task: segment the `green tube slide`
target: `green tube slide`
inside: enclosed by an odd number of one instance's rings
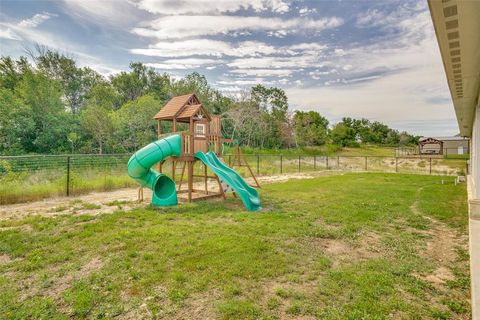
[[[130,177],[137,181],[140,185],[148,188],[152,190],[152,197],[151,206],[167,206],[178,204],[175,182],[167,176],[156,171],[151,168],[155,164],[171,156],[180,156],[181,150],[181,140],[180,135],[174,134],[151,143],[134,153],[128,162],[128,173]]]
[[[229,185],[240,197],[247,210],[252,211],[257,211],[261,209],[261,205],[259,196],[257,190],[252,187],[243,179],[239,173],[225,165],[212,151],[207,153],[199,152],[195,153],[195,157],[205,164],[220,178],[221,182]]]

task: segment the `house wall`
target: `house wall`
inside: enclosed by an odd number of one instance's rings
[[[463,154],[468,154],[469,150],[469,140],[465,139],[461,139],[463,140],[455,140],[453,141],[449,140],[443,141],[444,154],[449,154],[447,155],[455,154],[459,154],[458,149],[459,147],[463,147]]]
[[[470,158],[470,174],[468,178],[468,193],[469,215],[469,228],[471,283],[472,307],[472,319],[476,320],[480,320],[480,153],[480,106],[477,105],[475,112],[472,134],[470,143],[471,147]]]

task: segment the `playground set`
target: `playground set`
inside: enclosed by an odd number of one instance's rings
[[[191,201],[216,197],[226,198],[225,192],[233,192],[234,197],[239,196],[248,211],[256,211],[261,209],[260,199],[257,190],[247,183],[240,174],[225,164],[222,159],[224,143],[232,142],[232,139],[224,139],[222,133],[222,122],[220,116],[210,115],[201,103],[195,93],[173,97],[154,117],[157,122],[157,132],[158,140],[147,145],[133,154],[128,163],[128,175],[142,185],[139,189],[139,198],[143,198],[143,186],[152,190],[152,196],[151,205],[155,207],[177,205],[178,201],[177,194],[187,194],[187,201]],[[255,186],[260,187],[256,178],[248,164],[243,158],[237,144],[233,164],[239,166],[246,166],[255,181]],[[204,189],[194,189],[194,178],[204,178]],[[161,132],[162,122],[171,122],[171,131],[166,133]],[[172,168],[170,177],[163,173],[162,169],[167,165],[167,161],[171,162]],[[208,179],[213,179],[218,186],[218,191],[208,189]],[[200,162],[203,166],[202,175],[195,174],[194,166]],[[181,169],[180,178],[177,182],[177,168],[178,164]],[[152,168],[158,163],[158,171]],[[213,175],[208,175],[209,168]],[[186,180],[186,189],[182,189],[185,185],[184,180]]]

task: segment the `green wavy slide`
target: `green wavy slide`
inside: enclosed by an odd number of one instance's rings
[[[151,168],[155,164],[171,156],[180,156],[181,150],[181,140],[180,135],[175,134],[151,143],[139,150],[129,159],[127,167],[129,176],[138,182],[139,184],[152,190],[152,194],[151,206],[167,206],[178,204],[175,182],[167,176],[158,172]]]
[[[261,209],[261,205],[257,190],[252,187],[234,170],[225,165],[212,151],[207,153],[199,152],[195,153],[195,157],[204,163],[219,177],[220,181],[229,185],[240,197],[247,210],[252,211],[256,211]]]

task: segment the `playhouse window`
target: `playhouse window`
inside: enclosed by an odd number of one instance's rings
[[[195,126],[195,135],[198,136],[205,136],[205,132],[206,128],[205,124],[197,123]]]

